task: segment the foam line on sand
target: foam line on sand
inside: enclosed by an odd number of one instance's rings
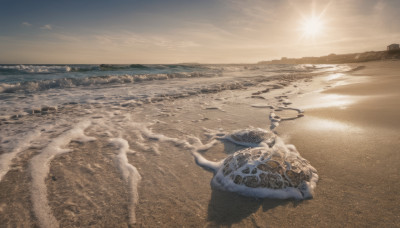
[[[115,158],[115,160],[124,180],[128,185],[130,193],[129,216],[129,224],[136,224],[136,219],[135,208],[137,204],[139,199],[138,188],[139,183],[141,179],[141,176],[135,166],[130,164],[127,157],[127,153],[130,151],[128,142],[124,139],[120,138],[114,138],[109,141],[118,148],[118,154]]]
[[[58,155],[72,151],[64,148],[72,141],[87,142],[96,140],[95,138],[84,135],[84,130],[91,125],[91,121],[82,121],[66,132],[55,138],[37,155],[30,161],[30,166],[32,178],[31,193],[31,201],[32,199],[34,213],[38,219],[41,227],[47,228],[60,227],[57,219],[53,216],[52,211],[48,203],[47,194],[47,190],[45,180],[49,173],[51,161]]]

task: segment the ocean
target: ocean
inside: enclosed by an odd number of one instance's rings
[[[148,102],[167,98],[182,97],[197,94],[215,92],[245,87],[273,77],[287,76],[298,73],[308,73],[326,71],[333,67],[329,65],[205,65],[190,64],[176,65],[143,65],[139,64],[125,65],[110,65],[103,64],[99,65],[0,65],[0,116],[17,115],[22,115],[47,106],[61,106],[68,103],[89,104],[114,104],[119,106],[137,102]]]
[[[152,226],[159,224],[166,226],[199,226],[211,221],[216,212],[213,208],[219,207],[220,190],[257,198],[301,199],[311,198],[318,179],[317,172],[293,145],[286,144],[277,131],[282,121],[294,121],[304,115],[303,110],[292,106],[291,100],[309,91],[317,76],[339,74],[352,70],[348,65],[335,65],[180,64],[170,65],[108,65],[0,65],[0,221],[9,226],[39,226],[43,227],[80,226],[126,227],[133,224]],[[261,150],[245,149],[249,147],[261,147]],[[238,218],[247,216],[245,210]]]

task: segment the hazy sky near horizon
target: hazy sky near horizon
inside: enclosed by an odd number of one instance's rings
[[[211,63],[248,63],[285,57],[319,56],[334,53],[343,53],[362,52],[372,50],[384,50],[387,44],[400,43],[400,23],[398,17],[400,6],[400,0],[247,0],[200,0],[196,1],[180,0],[87,0],[71,1],[57,0],[0,0],[0,63],[175,63],[188,62]],[[302,23],[313,15],[318,16],[321,25],[315,37],[305,36]]]

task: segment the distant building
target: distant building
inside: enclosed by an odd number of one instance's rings
[[[387,51],[394,50],[399,50],[400,48],[399,44],[392,44],[388,46],[387,47]]]

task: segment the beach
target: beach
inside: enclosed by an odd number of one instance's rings
[[[342,100],[358,100],[349,104],[343,102],[339,105],[335,104],[336,97],[333,97],[332,107],[309,108],[305,117],[299,120],[292,126],[282,126],[282,129],[290,135],[291,143],[295,144],[318,170],[320,175],[317,196],[311,201],[307,203],[306,210],[316,212],[306,221],[312,221],[309,226],[333,226],[331,225],[358,227],[397,227],[400,223],[398,203],[399,197],[397,193],[400,187],[399,182],[399,169],[396,164],[399,160],[399,138],[398,134],[399,98],[399,91],[396,87],[399,83],[399,61],[378,62],[364,63],[365,69],[350,74],[354,80],[351,84],[339,86],[323,91],[320,95],[339,95]],[[363,77],[360,83],[355,83],[358,77]],[[293,223],[301,225],[303,221],[298,221]]]
[[[274,66],[274,71],[265,65],[210,66],[202,73],[175,72],[173,76],[164,73],[152,74],[108,76],[71,80],[63,79],[39,82],[33,86],[31,82],[2,84],[1,133],[0,223],[7,227],[19,226],[26,227],[279,227],[378,227],[395,227],[400,225],[399,192],[400,188],[398,163],[400,159],[399,116],[400,106],[400,66],[399,61],[379,61],[358,64]],[[312,199],[283,199],[246,197],[240,194],[213,188],[210,184],[214,174],[195,163],[194,150],[210,161],[217,162],[246,147],[214,137],[253,127],[270,130],[272,125],[271,113],[278,115],[282,121],[272,130],[287,144],[294,145],[301,156],[317,170],[319,178]]]

